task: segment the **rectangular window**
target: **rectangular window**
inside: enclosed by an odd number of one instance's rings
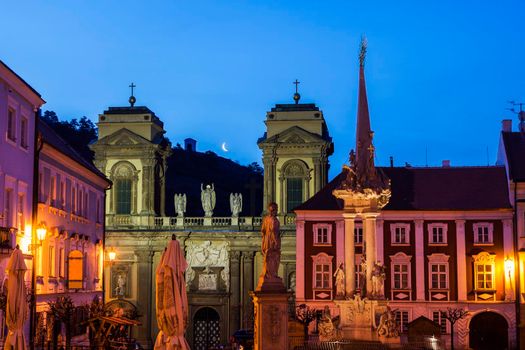
[[[394,264],[393,267],[394,267],[393,272],[394,278],[393,289],[408,289],[409,287],[409,281],[408,264]]]
[[[63,278],[65,276],[64,273],[64,263],[65,265],[64,256],[64,248],[60,248],[59,251],[59,271],[58,276]]]
[[[431,243],[433,243],[440,244],[445,243],[444,235],[444,231],[443,227],[432,227],[432,238]]]
[[[431,269],[431,288],[434,289],[446,289],[448,288],[447,281],[447,264],[440,263],[442,264],[432,264],[430,265]]]
[[[28,147],[28,122],[27,118],[23,117],[21,119],[20,130],[21,128],[21,147],[25,148],[26,150]]]
[[[5,190],[5,223],[6,227],[10,228],[13,227],[13,200],[12,196],[13,190],[9,188]]]
[[[55,176],[53,176],[51,177],[50,190],[50,196],[51,200],[50,205],[54,207],[57,203],[56,198],[57,200],[57,195],[56,190],[57,192],[56,185],[56,181],[57,181]]]
[[[116,205],[116,214],[131,214],[131,179],[118,179],[116,182],[116,198],[117,196]]]
[[[486,225],[480,225],[477,227],[476,234],[476,243],[491,243],[490,237],[489,234],[489,227]]]
[[[480,290],[483,289],[493,290],[494,286],[493,281],[494,277],[493,264],[476,264],[476,289]]]
[[[96,205],[96,222],[99,223],[101,222],[100,217],[100,211],[101,209],[100,200],[101,199],[97,198]]]
[[[410,225],[408,224],[393,224],[390,226],[391,234],[391,238],[392,244],[397,245],[406,245],[410,243],[410,239],[409,235],[410,229]]]
[[[361,283],[362,265],[360,264],[355,264],[355,286],[356,290],[359,289],[361,289]]]
[[[316,264],[315,267],[315,288],[319,288],[326,289],[330,288],[330,265],[328,264]]]
[[[72,189],[71,209],[72,213],[76,214],[77,212],[77,194],[76,189],[74,186]]]
[[[438,311],[433,311],[432,316],[433,321],[440,326],[441,330],[442,335],[443,334],[447,333],[446,321],[447,321],[442,312]]]
[[[55,269],[55,247],[53,246],[49,246],[49,251],[48,249],[49,255],[49,263],[48,267],[49,267],[48,275],[51,277],[55,277],[56,270]]]
[[[18,220],[17,227],[19,231],[20,232],[26,231],[25,230],[25,218],[24,214],[25,198],[24,194],[19,194],[18,197]]]
[[[287,212],[292,212],[294,208],[302,204],[303,200],[303,188],[302,190],[303,184],[303,180],[300,178],[288,178],[286,181],[287,190],[286,192],[287,198],[286,196],[287,209],[286,207]]]
[[[66,189],[64,181],[61,181],[60,184],[60,194],[61,208],[64,209],[66,204]]]
[[[16,141],[16,120],[15,111],[12,109],[8,109],[7,128],[7,135],[8,139],[12,141]]]
[[[354,241],[355,245],[362,245],[363,243],[363,230],[362,226],[360,226],[356,225],[354,229]]]
[[[408,331],[409,316],[408,311],[396,311],[395,316],[396,321],[400,328],[400,332],[405,333]]]

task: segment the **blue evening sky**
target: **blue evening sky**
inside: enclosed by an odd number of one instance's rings
[[[430,165],[440,165],[442,159],[450,159],[453,165],[486,165],[495,161],[501,121],[504,117],[518,119],[506,109],[508,100],[525,101],[525,27],[523,23],[524,1],[336,1],[177,1],[42,0],[3,2],[2,9],[0,58],[38,90],[47,102],[43,109],[54,110],[62,118],[87,116],[93,120],[109,106],[127,105],[130,81],[136,82],[137,105],[147,105],[164,121],[169,139],[175,144],[187,137],[197,138],[199,151],[210,150],[244,164],[261,159],[256,140],[263,134],[265,113],[276,103],[291,103],[295,78],[300,80],[301,102],[315,102],[323,111],[335,144],[335,152],[331,159],[331,178],[339,171],[354,143],[358,72],[357,56],[360,36],[366,34],[369,44],[366,69],[367,88],[378,163],[386,165],[391,154],[397,164],[425,165],[425,152]],[[219,147],[225,141],[230,152],[225,154]]]

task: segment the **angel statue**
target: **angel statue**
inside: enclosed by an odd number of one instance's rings
[[[240,212],[242,211],[242,194],[240,193],[231,193],[230,196],[230,208],[232,213],[232,217],[238,217]]]
[[[186,210],[186,194],[175,194],[174,198],[175,210],[177,214],[178,217],[184,217],[184,214]]]
[[[201,197],[202,207],[205,213],[205,217],[212,217],[216,201],[216,197],[213,182],[210,187],[210,185],[206,185],[206,188],[204,188],[202,182],[201,185]]]

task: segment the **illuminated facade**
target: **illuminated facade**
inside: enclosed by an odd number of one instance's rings
[[[50,317],[46,313],[49,308],[47,303],[56,301],[57,297],[69,296],[76,307],[90,304],[96,296],[102,298],[103,265],[104,213],[105,192],[110,186],[110,181],[90,163],[83,158],[51,129],[45,122],[39,121],[37,128],[42,142],[39,156],[38,183],[38,203],[37,224],[46,230],[45,237],[37,237],[35,260],[36,288],[37,333],[35,337],[36,344],[43,339],[52,340],[52,328],[49,323]],[[86,332],[86,326],[79,324],[87,318],[87,313],[79,314],[82,309],[78,308],[72,327],[73,336],[80,336]]]
[[[32,262],[32,254],[30,248],[34,215],[33,210],[33,198],[35,143],[35,126],[39,108],[45,103],[41,96],[19,76],[0,60],[0,279],[1,287],[4,288],[6,265],[13,248],[18,244],[26,258],[26,264],[31,270]],[[0,315],[0,346],[6,334],[5,333],[4,315]],[[25,277],[30,286],[31,274],[27,273]]]
[[[374,167],[374,154],[364,79],[364,66],[361,60],[356,141],[356,152],[351,153],[349,166],[345,165],[341,173],[309,200],[296,209],[297,304],[306,303],[317,309],[330,308],[332,316],[340,315],[343,337],[373,340],[381,340],[376,333],[378,310],[390,304],[404,337],[411,321],[423,316],[441,326],[442,341],[449,342],[450,325],[440,313],[450,307],[467,310],[469,315],[455,324],[455,348],[477,348],[482,344],[491,348],[517,348],[516,287],[514,271],[515,234],[505,166],[471,167],[452,167],[446,162],[440,167]],[[344,292],[338,292],[336,281],[338,266],[344,271]],[[355,323],[357,313],[362,312],[366,326]],[[356,309],[354,305],[362,305],[362,310]]]

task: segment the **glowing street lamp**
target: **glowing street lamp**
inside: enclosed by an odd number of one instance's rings
[[[514,267],[514,263],[512,259],[507,255],[507,256],[504,262],[505,270],[507,273],[510,281],[511,277]]]
[[[113,248],[110,248],[108,251],[108,257],[111,264],[115,259],[116,257],[116,253]]]
[[[37,238],[40,244],[45,240],[47,232],[47,229],[44,222],[41,222],[36,229],[36,232]]]

